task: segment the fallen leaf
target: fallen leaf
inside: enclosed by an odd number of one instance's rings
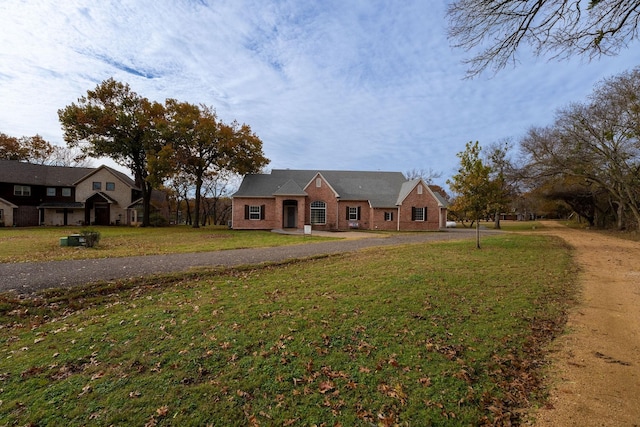
[[[80,397],[89,393],[92,391],[92,386],[90,385],[85,385],[87,386],[83,387],[82,391],[79,395],[78,393],[78,397]]]
[[[103,373],[102,371],[95,374],[91,377],[91,380],[96,380],[102,378],[104,375],[104,371]]]
[[[324,381],[326,382],[321,382],[319,386],[319,390],[321,394],[324,394],[333,390],[334,390],[335,386],[333,382],[331,381]]]
[[[418,380],[419,383],[424,386],[427,387],[431,385],[431,379],[428,377],[423,377]]]

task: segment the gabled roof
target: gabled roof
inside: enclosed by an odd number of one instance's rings
[[[2,198],[0,198],[0,203],[6,206],[13,208],[18,208],[18,206]]]
[[[322,174],[321,172],[317,172],[311,180],[311,181],[306,184],[305,188],[307,188],[312,185],[315,185],[318,179],[319,179],[325,182],[325,183],[333,193],[336,198],[340,198],[340,194]]]
[[[439,205],[442,207],[448,207],[448,202],[444,196],[430,186],[429,187],[430,190],[434,196],[438,201]]]
[[[113,203],[117,204],[118,202],[110,196],[107,194],[103,192],[96,192],[90,196],[86,198],[85,202],[87,202],[91,200],[95,200],[99,198],[108,203]]]
[[[307,194],[296,182],[290,179],[283,185],[278,188],[272,195],[291,196],[306,196]]]
[[[304,170],[275,169],[269,174],[260,174],[246,175],[240,187],[233,197],[272,197],[276,195],[307,195],[303,190],[319,173],[324,178],[341,200],[369,201],[372,207],[395,207],[401,187],[406,180],[402,172],[355,171]],[[295,188],[296,192],[290,193]]]
[[[74,182],[74,185],[77,185],[78,183],[86,180],[101,170],[106,170],[108,171],[126,185],[132,188],[137,188],[134,180],[133,180],[125,174],[112,168],[105,165],[103,165],[97,168],[91,168],[85,175],[81,176],[78,180]]]
[[[421,180],[419,179],[414,179],[416,180],[407,181],[403,183],[399,194],[396,203],[396,205],[401,205],[404,200],[411,192]]]
[[[16,161],[4,160],[0,160],[0,182],[24,185],[51,186],[64,186],[73,187],[77,180],[94,170],[94,168],[66,167],[58,166],[39,165]]]

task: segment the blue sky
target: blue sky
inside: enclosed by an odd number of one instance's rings
[[[441,184],[454,174],[459,164],[456,155],[471,139],[485,146],[509,137],[516,142],[530,127],[551,124],[556,110],[574,101],[584,101],[598,81],[638,66],[638,42],[618,56],[591,62],[580,60],[554,62],[521,54],[518,66],[465,81],[465,52],[452,49],[446,37],[446,1],[404,0],[328,0],[318,1],[286,0],[116,0],[105,2],[77,0],[54,1],[2,0],[0,8],[0,132],[19,137],[39,134],[52,143],[64,145],[57,112],[109,77],[129,84],[138,94],[159,102],[169,98],[212,106],[223,121],[247,123],[262,140],[265,155],[272,160],[269,168],[408,171],[414,168],[442,172]]]

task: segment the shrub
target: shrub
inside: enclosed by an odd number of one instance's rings
[[[84,238],[85,246],[88,247],[93,247],[98,244],[99,241],[101,236],[99,231],[91,230],[87,229],[85,230],[81,230],[80,233],[83,238]]]
[[[155,212],[154,212],[150,214],[150,225],[153,227],[164,227],[169,225],[169,223],[167,219],[159,213]]]

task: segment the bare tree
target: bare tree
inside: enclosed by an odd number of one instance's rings
[[[169,180],[168,186],[173,194],[175,217],[176,224],[180,224],[183,222],[188,225],[192,225],[192,219],[190,199],[190,195],[192,195],[194,191],[195,185],[189,177],[183,174],[175,173]],[[184,202],[184,216],[183,213],[183,209],[182,205]]]
[[[449,37],[453,46],[470,51],[476,49],[481,50],[465,62],[469,65],[468,76],[472,77],[491,67],[496,72],[508,65],[517,61],[516,54],[521,45],[529,45],[536,55],[550,54],[554,58],[565,58],[576,56],[595,58],[604,55],[615,55],[637,37],[640,18],[640,0],[591,0],[584,6],[586,2],[578,0],[523,0],[515,1],[457,0],[448,5]]]
[[[603,189],[609,196],[609,205],[614,206],[619,226],[624,226],[623,216],[628,215],[640,230],[640,101],[638,97],[640,90],[640,67],[632,71],[603,81],[590,97],[590,103],[576,103],[559,111],[554,125],[540,129],[531,129],[521,143],[522,150],[529,156],[529,171],[539,177],[551,177],[555,176],[572,177],[571,181],[574,188],[577,182],[588,190],[580,189],[581,193],[600,194]]]
[[[206,175],[203,182],[202,225],[207,225],[207,221],[216,225],[222,225],[226,223],[229,218],[231,205],[223,202],[229,199],[229,195],[236,191],[239,186],[240,176],[230,171],[222,170],[218,173],[208,174]]]
[[[93,162],[90,157],[85,156],[78,148],[73,148],[64,146],[54,145],[53,150],[46,163],[53,166],[80,167],[92,167]]]
[[[433,184],[433,181],[442,177],[442,172],[437,172],[430,168],[428,170],[424,169],[418,169],[414,168],[414,169],[409,170],[404,174],[407,180],[412,180],[420,178],[424,180],[426,184]]]

